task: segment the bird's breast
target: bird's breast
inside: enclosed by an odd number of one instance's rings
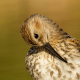
[[[76,69],[74,65],[71,63],[66,63],[62,61],[57,59],[58,58],[55,58],[46,52],[44,51],[42,51],[36,54],[30,54],[32,55],[27,54],[26,59],[26,67],[28,71],[29,71],[31,75],[34,79],[35,80],[72,80],[70,79],[75,80],[80,80],[79,75],[80,77],[80,69],[78,68]]]
[[[45,52],[40,52],[40,53],[29,55],[27,55],[26,60],[26,67],[29,72],[30,72],[31,76],[35,79],[35,78],[39,80],[52,80],[52,77],[50,76],[53,76],[53,71],[52,70],[53,64],[51,63],[54,63],[54,57],[50,55]]]

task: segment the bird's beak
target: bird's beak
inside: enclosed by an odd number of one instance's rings
[[[49,43],[47,43],[44,45],[42,46],[47,49],[49,51],[52,56],[54,56],[67,63],[67,61],[62,58],[53,48]]]

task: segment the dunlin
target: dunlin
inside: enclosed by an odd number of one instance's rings
[[[33,14],[35,15],[32,15],[28,18],[22,23],[21,29],[20,31],[23,38],[26,43],[32,46],[28,52],[28,53],[25,60],[27,70],[29,71],[34,80],[80,80],[80,41],[74,38],[65,32],[53,21],[44,16],[37,14]]]

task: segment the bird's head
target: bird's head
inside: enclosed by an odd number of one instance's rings
[[[55,28],[56,30],[55,26],[53,30],[52,28],[54,27],[52,25],[56,23],[51,20],[41,15],[37,14],[36,14],[31,16],[22,23],[21,31],[20,31],[22,35],[22,36],[26,43],[32,46],[42,46],[49,42],[49,40],[51,36],[51,34],[53,34],[52,31],[55,33],[54,35],[56,35],[56,34]],[[54,36],[53,36],[54,38],[56,37]]]
[[[55,56],[59,58],[61,58],[55,51],[51,45],[50,42],[52,41],[53,42],[59,37],[61,37],[59,35],[61,34],[57,33],[61,30],[59,29],[57,24],[51,20],[41,15],[37,14],[36,14],[34,15],[33,15],[26,19],[22,24],[21,31],[20,31],[22,35],[22,36],[26,43],[32,46],[42,46],[46,48],[53,54],[55,53]]]

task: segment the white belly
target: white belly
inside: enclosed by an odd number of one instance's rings
[[[36,54],[28,55],[27,54],[26,61],[26,67],[27,69],[30,73],[32,77],[36,80],[80,80],[80,65],[78,65],[75,63],[66,63],[56,58],[55,58],[49,54],[43,51]]]

